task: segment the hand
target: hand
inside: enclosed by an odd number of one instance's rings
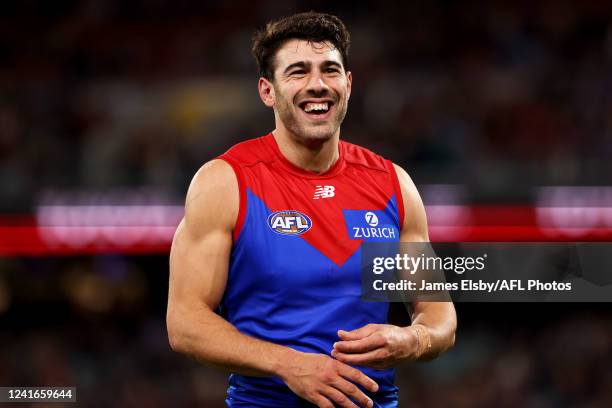
[[[401,327],[384,324],[369,324],[358,329],[351,331],[338,330],[338,334],[341,340],[335,343],[331,355],[338,360],[351,365],[359,365],[377,369],[382,369],[392,367],[402,361],[416,359],[419,347],[417,334],[409,327]]]
[[[377,392],[378,384],[360,371],[326,355],[300,352],[294,355],[287,363],[280,374],[281,377],[292,391],[301,397],[315,404],[321,408],[334,408],[333,402],[342,407],[353,408],[358,407],[351,399],[363,407],[371,408],[373,404],[372,400],[361,391],[355,384],[359,384],[371,392]]]

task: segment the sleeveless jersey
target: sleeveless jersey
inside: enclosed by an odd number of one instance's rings
[[[226,289],[220,308],[226,319],[245,334],[304,352],[330,354],[339,329],[350,331],[371,323],[387,323],[388,302],[361,302],[360,247],[364,241],[398,241],[403,219],[403,207],[399,183],[392,163],[366,149],[343,141],[339,141],[339,158],[327,172],[318,174],[296,167],[282,155],[272,133],[265,136],[239,143],[218,157],[231,165],[237,177],[240,197],[239,213],[235,228]],[[231,406],[291,407],[306,406],[304,401],[291,392],[281,379],[274,377],[260,378],[231,374],[226,403]],[[357,366],[380,385],[377,394],[366,392],[375,402],[375,407],[393,406],[397,398],[397,389],[394,384],[394,370],[376,370]]]

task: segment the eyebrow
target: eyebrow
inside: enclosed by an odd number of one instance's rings
[[[341,64],[335,61],[329,60],[325,60],[322,65],[326,67],[333,66],[335,66],[339,68],[343,68]]]
[[[303,61],[299,61],[291,64],[286,67],[283,72],[284,74],[288,73],[291,69],[296,68],[305,68],[310,66],[311,64],[312,63],[307,63]]]
[[[291,69],[296,68],[301,68],[305,69],[310,67],[312,64],[309,62],[302,61],[298,61],[289,65],[284,69],[283,74],[287,74]],[[335,66],[339,68],[343,68],[341,64],[335,61],[331,60],[326,60],[321,63],[322,66],[327,67],[331,66]]]

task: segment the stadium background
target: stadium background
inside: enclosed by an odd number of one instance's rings
[[[190,178],[199,166],[237,141],[267,133],[273,126],[272,116],[257,99],[255,67],[249,52],[251,33],[270,19],[310,9],[335,13],[345,20],[354,38],[349,60],[355,83],[342,137],[368,147],[405,166],[420,188],[427,207],[432,240],[443,241],[515,241],[612,240],[612,3],[604,1],[448,1],[345,3],[314,1],[244,1],[224,2],[167,0],[45,1],[26,0],[0,4],[0,385],[77,385],[79,402],[85,406],[223,406],[226,376],[168,350],[164,319],[167,290],[167,250]],[[460,325],[455,349],[433,363],[409,365],[399,370],[402,406],[612,406],[612,332],[608,304],[462,304],[457,305]]]

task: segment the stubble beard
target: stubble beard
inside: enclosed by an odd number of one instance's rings
[[[324,123],[313,125],[307,123],[305,119],[298,117],[301,113],[301,109],[297,105],[287,100],[279,89],[275,88],[275,92],[278,97],[275,108],[281,121],[290,134],[297,142],[306,146],[313,147],[319,146],[333,138],[338,131],[347,111],[347,100],[337,97],[333,106],[334,111],[333,116]]]

